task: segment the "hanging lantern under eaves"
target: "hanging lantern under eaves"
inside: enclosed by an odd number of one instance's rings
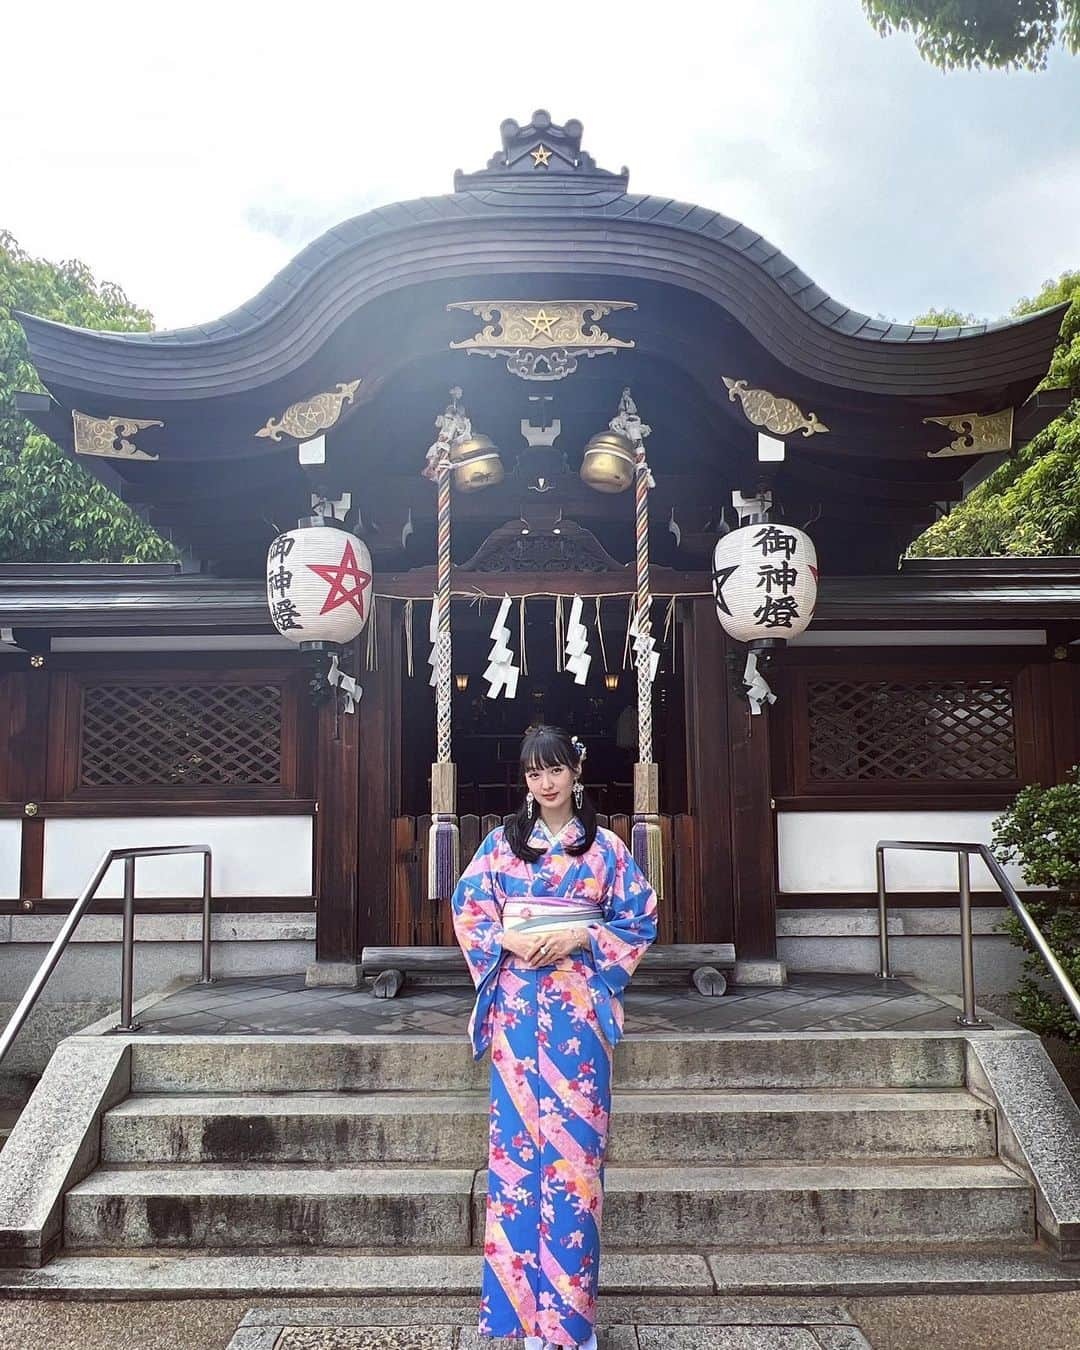
[[[267,601],[273,625],[281,635],[305,649],[311,644],[347,644],[359,635],[366,623],[372,602],[372,564],[369,550],[362,541],[329,518],[313,517],[276,537],[269,547],[267,558]]]
[[[811,620],[816,602],[818,573],[816,552],[812,540],[801,530],[786,525],[762,521],[735,529],[718,540],[713,557],[713,589],[718,619],[729,636],[744,643],[762,639],[790,639],[805,631]]]

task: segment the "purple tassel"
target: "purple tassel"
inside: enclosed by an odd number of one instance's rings
[[[662,834],[657,816],[650,814],[640,814],[635,816],[631,834],[631,849],[634,860],[656,892],[659,899],[664,899],[663,875]]]
[[[460,874],[460,835],[455,815],[446,814],[433,815],[428,840],[428,894],[430,899],[448,902],[452,896]]]

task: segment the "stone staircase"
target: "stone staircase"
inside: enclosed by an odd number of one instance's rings
[[[999,1158],[996,1110],[965,1087],[965,1041],[960,1035],[805,1034],[630,1037],[619,1047],[603,1226],[605,1249],[627,1253],[915,1253],[935,1245],[950,1252],[1035,1254],[1035,1194],[1030,1182]],[[99,1166],[66,1193],[62,1242],[66,1256],[257,1256],[265,1263],[305,1254],[469,1255],[482,1239],[486,1141],[486,1066],[472,1063],[466,1044],[429,1035],[376,1040],[143,1041],[132,1046],[131,1094],[102,1116]]]

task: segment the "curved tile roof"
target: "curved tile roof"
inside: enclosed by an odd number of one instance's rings
[[[1065,304],[1018,318],[960,326],[913,325],[870,317],[831,297],[778,248],[740,222],[717,212],[662,196],[622,193],[601,204],[559,204],[572,215],[588,214],[670,228],[720,243],[760,269],[780,290],[817,323],[840,334],[873,342],[942,344],[1004,328],[1016,328],[1052,313],[1064,313]],[[384,232],[443,221],[455,221],[487,214],[488,208],[531,215],[529,194],[483,193],[470,193],[419,198],[374,209],[336,225],[310,243],[250,300],[214,321],[177,329],[107,334],[60,324],[54,326],[134,344],[200,344],[247,332],[261,324],[288,302],[317,270]]]
[[[503,147],[480,173],[456,175],[457,192],[379,207],[335,226],[310,244],[252,299],[215,321],[167,332],[102,334],[20,314],[34,361],[46,386],[104,396],[121,389],[135,398],[192,399],[253,389],[294,371],[316,355],[342,321],[374,298],[409,285],[467,275],[582,273],[673,284],[722,306],[775,358],[794,372],[839,387],[875,394],[939,398],[978,388],[1032,387],[1046,371],[1065,305],[997,323],[945,328],[894,323],[870,317],[835,300],[761,235],[719,212],[660,196],[627,193],[627,177],[599,169],[580,148],[580,122],[557,127],[540,111],[526,127],[503,122]],[[543,167],[535,162],[538,146],[549,155]]]

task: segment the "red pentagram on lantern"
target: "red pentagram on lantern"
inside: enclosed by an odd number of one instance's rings
[[[336,565],[328,564],[306,564],[309,568],[329,583],[330,588],[319,615],[325,614],[345,604],[350,604],[355,608],[361,619],[365,619],[364,602],[364,591],[371,583],[371,576],[360,568],[351,542],[346,542],[340,563]],[[346,589],[346,579],[355,582],[351,589]]]

